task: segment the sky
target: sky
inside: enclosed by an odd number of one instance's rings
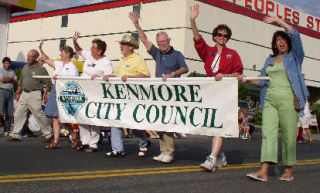
[[[37,8],[35,12],[44,12],[52,10],[65,8],[72,7],[89,4],[97,3],[102,2],[111,1],[113,0],[37,0]],[[275,1],[306,13],[317,17],[320,18],[320,1],[318,0],[273,0]],[[32,12],[27,12],[30,13],[34,13]]]

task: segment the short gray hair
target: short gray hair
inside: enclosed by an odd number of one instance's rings
[[[40,56],[39,52],[35,49],[31,49],[30,52],[33,52],[35,57],[38,58]]]
[[[164,35],[168,38],[166,39],[170,39],[167,33],[163,31],[159,32],[156,34],[156,38],[157,37],[161,35]]]

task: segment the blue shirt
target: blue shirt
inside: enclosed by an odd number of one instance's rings
[[[283,54],[283,63],[293,92],[297,98],[301,109],[303,109],[305,105],[306,101],[309,97],[309,93],[305,84],[304,79],[302,75],[302,65],[304,57],[304,52],[299,32],[295,28],[291,28],[293,29],[289,32],[288,32],[290,37],[292,46],[290,52]],[[266,80],[260,80],[259,82],[260,92],[260,96],[261,108],[263,108],[266,94],[266,90],[268,85]],[[277,58],[277,56],[273,57],[269,56],[266,60],[263,68],[262,68],[260,76],[266,76],[266,67],[274,65],[274,62]]]
[[[162,53],[159,48],[156,48],[153,44],[152,46],[148,52],[153,58],[155,60],[156,64],[156,77],[162,77],[164,74],[168,74],[173,72],[183,67],[186,68],[188,68],[186,63],[184,57],[181,52],[174,50],[173,47],[166,53]]]

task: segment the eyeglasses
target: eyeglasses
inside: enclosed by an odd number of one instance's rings
[[[218,34],[215,36],[227,38],[230,36],[227,34],[216,33]]]

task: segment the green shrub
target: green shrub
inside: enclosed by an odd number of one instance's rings
[[[256,109],[255,115],[253,119],[252,123],[256,125],[262,125],[262,114],[259,108],[257,111]]]
[[[18,68],[14,70],[15,75],[16,75],[18,81],[20,78],[20,77],[23,67],[19,68]],[[15,92],[17,88],[17,84],[15,84],[14,86],[14,90]]]
[[[195,71],[191,72],[187,77],[206,77],[206,75],[204,74],[199,73]]]

